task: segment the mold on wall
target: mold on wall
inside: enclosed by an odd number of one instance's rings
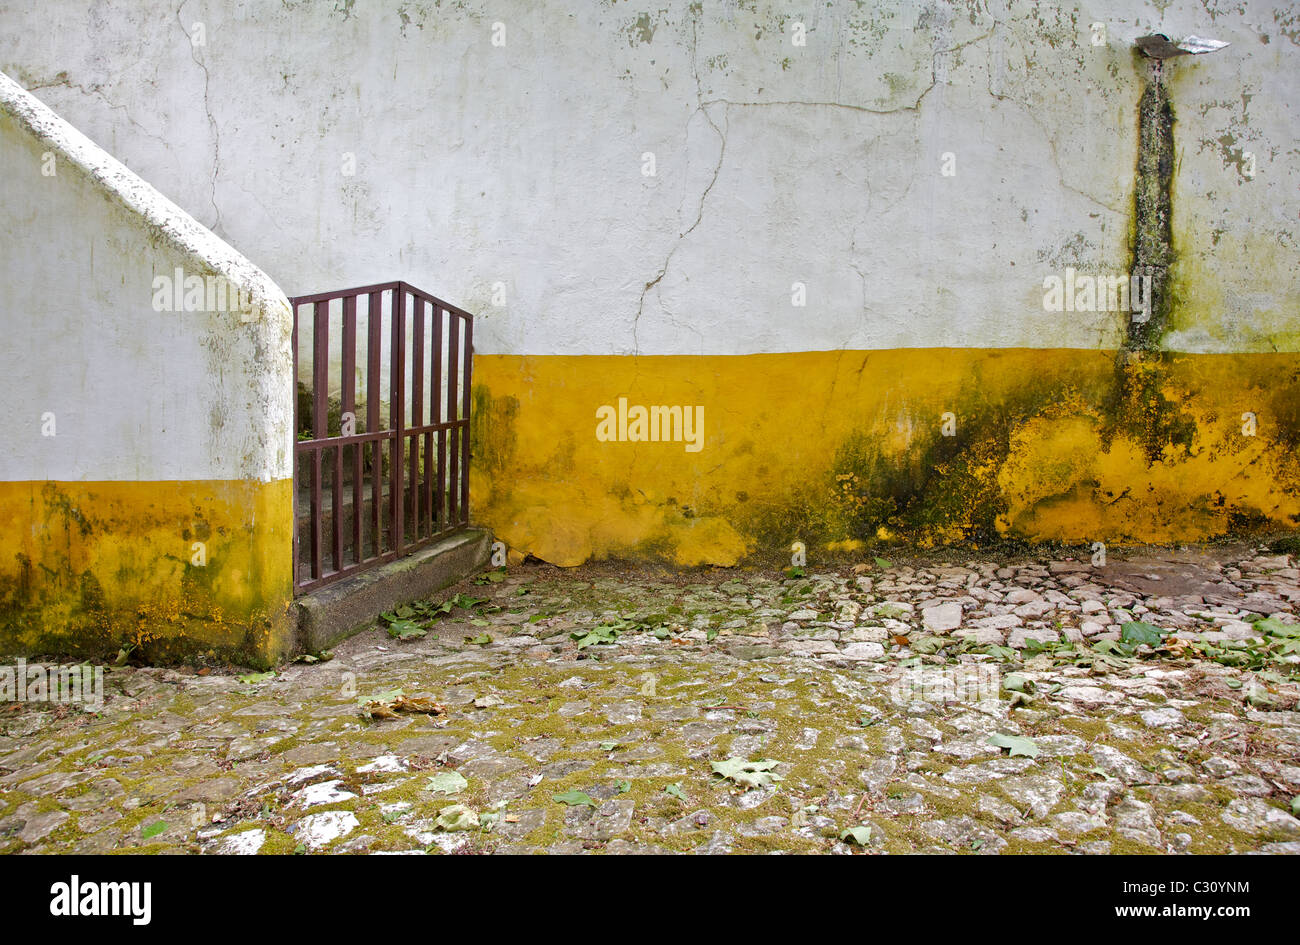
[[[267,276],[9,79],[0,74],[0,214],[0,281],[10,296],[0,363],[6,402],[18,406],[0,421],[8,448],[0,454],[0,653],[114,656],[120,648],[137,648],[149,659],[166,660],[197,653],[265,663],[293,648],[287,608],[292,596],[292,370],[288,300]]]
[[[1198,0],[834,2],[801,8],[782,2],[542,5],[518,0],[245,6],[180,16],[164,3],[107,0],[92,14],[108,43],[41,29],[45,13],[4,10],[0,63],[297,293],[404,278],[475,312],[473,515],[519,550],[564,565],[610,554],[657,557],[685,565],[732,563],[799,538],[843,549],[873,542],[1176,541],[1295,528],[1300,278],[1297,59],[1284,0],[1209,9]],[[1045,278],[1125,276],[1147,265],[1159,271],[1150,318],[1096,304],[1054,310],[1044,301]],[[633,437],[597,438],[597,409],[702,407],[703,449]],[[1232,43],[1214,56],[1184,58],[1154,86],[1132,40],[1150,32],[1209,35]],[[195,46],[186,19],[203,19],[206,41]],[[78,4],[54,0],[45,7],[81,16]]]
[[[596,358],[481,356],[477,359],[475,441],[480,454],[514,456],[507,475],[481,461],[474,469],[472,504],[504,541],[562,566],[601,556],[662,556],[681,564],[735,564],[754,551],[778,552],[796,538],[830,548],[905,541],[923,546],[959,541],[984,546],[1001,539],[1079,543],[1204,540],[1253,529],[1294,529],[1300,522],[1300,466],[1292,448],[1300,386],[1300,359],[1295,355],[1172,355],[1158,366],[1136,359],[1121,368],[1123,399],[1116,401],[1116,351],[909,349],[726,357]],[[704,449],[693,455],[676,442],[600,442],[595,409],[621,394],[634,404],[698,404],[705,413]]]

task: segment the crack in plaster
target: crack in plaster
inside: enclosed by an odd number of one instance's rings
[[[701,194],[696,220],[674,242],[654,277],[645,284],[640,294],[633,322],[633,358],[639,357],[639,323],[644,311],[646,296],[665,278],[674,256],[685,238],[698,227],[702,220],[707,199],[718,179],[725,157],[729,124],[728,111],[731,107],[748,108],[783,107],[821,107],[836,108],[874,115],[885,115],[908,112],[919,115],[925,97],[940,84],[938,59],[989,39],[997,31],[997,23],[985,33],[956,45],[935,50],[931,54],[930,82],[910,104],[886,108],[879,108],[836,101],[783,100],[759,102],[734,100],[723,98],[704,100],[701,80],[698,68],[698,15],[691,20],[690,68],[696,87],[697,107],[690,115],[702,114],[719,138],[720,148],[711,179]],[[723,112],[723,128],[719,127],[708,109],[721,105]],[[1059,176],[1060,172],[1054,140],[1051,145]],[[1095,198],[1079,193],[1096,203]]]
[[[218,232],[222,225],[222,215],[216,200],[217,179],[220,168],[221,154],[219,128],[211,110],[209,93],[210,73],[207,67],[198,56],[193,41],[185,27],[182,17],[185,4],[183,1],[177,9],[176,18],[189,47],[191,58],[204,72],[204,87],[203,100],[204,108],[212,134],[214,151],[212,174],[210,180],[210,188],[209,199],[216,216],[212,229]]]
[[[150,131],[131,115],[127,106],[123,104],[115,104],[103,91],[102,85],[97,84],[86,86],[72,81],[65,71],[60,73],[54,80],[39,82],[29,86],[28,91],[33,92],[44,89],[62,87],[77,91],[87,96],[96,98],[113,110],[122,112],[130,123],[146,136],[167,147],[170,143],[163,137]]]

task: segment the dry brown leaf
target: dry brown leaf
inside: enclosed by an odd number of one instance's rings
[[[395,719],[399,717],[388,704],[377,701],[369,701],[362,708],[362,713],[372,719]]]
[[[391,704],[391,708],[398,712],[406,712],[438,715],[446,713],[446,707],[435,702],[429,697],[415,697],[399,696]]]

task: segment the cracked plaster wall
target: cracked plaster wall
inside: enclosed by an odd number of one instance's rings
[[[402,276],[479,313],[478,351],[523,354],[714,354],[936,346],[1114,347],[1124,327],[1114,313],[1066,318],[1042,311],[1042,276],[1066,267],[1123,272],[1128,262],[1139,75],[1130,41],[1151,29],[1223,37],[1230,49],[1172,69],[1180,158],[1176,188],[1186,277],[1214,287],[1186,311],[1170,343],[1188,350],[1295,350],[1296,279],[1297,20],[1289,4],[1111,3],[671,3],[644,9],[629,3],[249,3],[57,2],[3,12],[0,66],[262,266],[291,294]],[[791,310],[790,284],[808,285],[808,307]],[[1256,179],[1241,176],[1241,151],[1256,154]],[[1108,45],[1092,46],[1090,23],[1106,22]],[[956,155],[956,177],[939,175],[942,153]],[[791,45],[793,22],[806,24],[807,46]],[[656,154],[656,177],[641,175],[645,151]],[[506,305],[491,305],[493,283],[505,283]],[[491,45],[495,22],[505,24],[505,47]],[[347,153],[358,161],[354,177],[341,173]],[[204,45],[188,38],[201,22]]]
[[[292,593],[292,431],[290,311],[284,294],[264,273],[5,76],[0,74],[0,213],[0,283],[9,295],[0,361],[7,411],[0,428],[8,447],[0,459],[0,652],[105,654],[131,644],[219,650],[258,660],[289,648],[285,608]],[[178,269],[186,277],[224,281],[232,300],[243,294],[246,310],[157,310],[154,278],[173,280]]]
[[[516,547],[565,563],[638,549],[689,563],[723,563],[798,535],[855,541],[922,529],[931,541],[996,532],[1030,538],[1158,540],[1219,535],[1245,521],[1295,525],[1298,480],[1290,462],[1298,375],[1293,359],[1244,362],[1242,355],[1297,352],[1300,19],[1286,2],[1032,2],[630,3],[422,2],[54,3],[0,12],[0,66],[268,271],[291,295],[400,277],[477,313],[476,513]],[[1125,341],[1125,314],[1044,312],[1043,277],[1065,271],[1124,273],[1130,264],[1141,64],[1131,41],[1151,31],[1227,39],[1227,50],[1169,66],[1175,125],[1173,310],[1159,350],[1187,355],[1169,370],[1116,381],[1109,353]],[[624,394],[641,403],[704,403],[707,448],[690,458],[658,445],[596,443],[592,410]],[[930,435],[947,409],[963,424],[952,451]],[[1242,411],[1257,411],[1266,437],[1234,440]],[[825,351],[824,355],[768,363],[760,356]],[[807,306],[791,306],[792,282],[807,286]],[[1115,403],[1150,396],[1117,420]],[[1095,22],[1106,23],[1106,43],[1091,43]],[[655,176],[642,175],[645,152],[654,153]]]

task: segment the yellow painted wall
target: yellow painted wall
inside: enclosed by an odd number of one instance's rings
[[[1076,543],[1198,540],[1238,532],[1294,527],[1300,514],[1300,469],[1293,450],[1300,433],[1300,354],[1156,355],[1133,361],[1105,351],[941,348],[719,356],[475,356],[473,501],[474,515],[513,548],[566,567],[604,556],[654,556],[685,565],[735,563],[751,553],[778,553],[796,539],[818,544],[895,539],[924,545],[1005,538]],[[622,395],[632,404],[703,405],[705,440],[699,453],[672,442],[599,442],[596,408],[616,404]],[[943,436],[943,413],[955,416],[956,436]],[[1245,413],[1255,414],[1256,436],[1244,435]]]
[[[0,650],[14,654],[68,653],[89,656],[109,655],[125,644],[140,645],[149,659],[168,659],[199,652],[263,663],[292,649],[288,609],[292,596],[292,487],[289,479],[270,482],[2,482],[0,490]],[[194,543],[203,543],[206,563],[196,566]]]

